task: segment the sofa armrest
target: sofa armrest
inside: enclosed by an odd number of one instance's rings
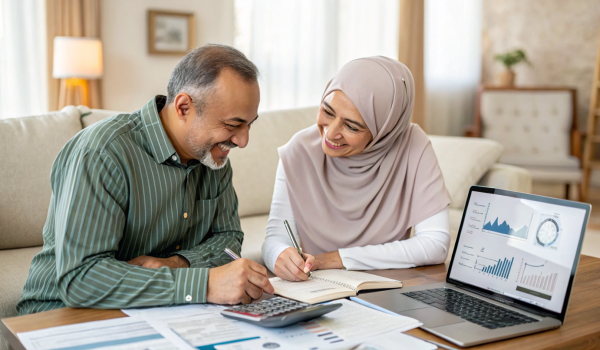
[[[504,164],[496,163],[490,169],[479,182],[478,185],[519,192],[531,193],[532,183],[532,179],[528,170],[516,166]]]

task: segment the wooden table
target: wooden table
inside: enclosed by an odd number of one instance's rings
[[[600,349],[600,259],[582,255],[576,276],[568,313],[564,325],[558,329],[475,347],[473,349],[588,349]],[[17,333],[64,325],[123,317],[127,316],[118,310],[104,310],[63,308],[30,315],[3,319],[0,324],[0,328],[4,336],[14,349],[24,349],[16,336]],[[396,270],[384,270],[372,271],[374,274],[403,281],[404,286],[411,286],[445,281],[447,268],[446,264],[412,269]],[[457,348],[457,346],[419,329],[413,329],[407,333]]]

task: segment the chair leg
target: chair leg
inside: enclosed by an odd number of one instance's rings
[[[567,199],[569,199],[570,189],[570,185],[568,182],[565,187],[566,187],[566,190],[565,199],[569,200]]]

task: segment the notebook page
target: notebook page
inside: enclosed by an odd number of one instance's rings
[[[399,282],[395,280],[375,275],[363,272],[338,269],[333,270],[320,270],[311,272],[314,280],[316,276],[319,280],[329,280],[334,281],[352,286],[354,290],[361,284],[365,282]]]
[[[341,286],[333,284],[317,279],[311,278],[308,280],[300,282],[293,282],[282,279],[278,277],[274,277],[269,279],[274,288],[276,294],[280,295],[291,296],[289,297],[296,296],[301,297],[301,299],[311,299],[329,295],[330,294],[340,292],[347,292],[352,290]]]

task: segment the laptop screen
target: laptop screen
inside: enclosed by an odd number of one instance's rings
[[[449,278],[497,293],[558,313],[562,311],[582,233],[582,229],[587,217],[587,210],[494,193],[472,191],[466,207]]]

